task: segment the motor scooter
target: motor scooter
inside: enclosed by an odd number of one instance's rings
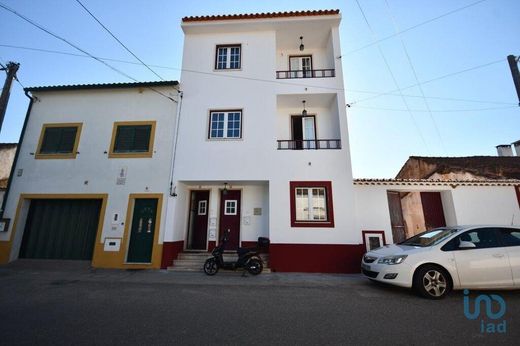
[[[244,269],[244,276],[246,271],[253,275],[257,275],[261,273],[263,269],[263,262],[259,254],[261,250],[269,245],[269,239],[262,237],[258,238],[257,246],[253,248],[237,248],[238,259],[236,261],[226,262],[223,257],[225,246],[229,239],[230,230],[228,229],[224,234],[223,238],[218,246],[213,249],[211,258],[209,258],[205,261],[203,269],[206,274],[211,276],[216,274],[219,270],[219,269],[230,270]]]

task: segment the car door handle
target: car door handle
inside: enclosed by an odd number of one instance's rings
[[[504,257],[504,254],[493,254],[492,256],[496,258],[500,258]]]

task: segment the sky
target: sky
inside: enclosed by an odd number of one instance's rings
[[[360,0],[324,1],[291,0],[235,1],[127,0],[81,0],[86,7],[143,61],[150,65],[165,79],[179,80],[182,57],[183,34],[179,24],[183,16],[323,9],[340,9],[342,16],[340,30],[346,101],[353,172],[354,178],[393,178],[409,156],[457,156],[496,155],[495,146],[520,140],[520,109],[506,57],[511,54],[520,56],[520,0]],[[72,47],[36,28],[0,7],[0,62],[14,61],[20,63],[19,80],[23,86],[34,86],[118,82],[129,82],[127,78],[91,58],[23,49],[14,46],[81,54]],[[96,56],[135,62],[133,58],[88,15],[75,0],[0,0],[4,4]],[[0,136],[0,142],[18,142],[28,103],[20,84],[15,82]],[[109,63],[140,81],[157,80],[156,76],[141,65],[109,61]]]

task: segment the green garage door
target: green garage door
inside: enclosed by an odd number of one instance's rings
[[[91,260],[95,242],[102,200],[76,199],[35,199],[31,200],[19,258],[54,259]]]

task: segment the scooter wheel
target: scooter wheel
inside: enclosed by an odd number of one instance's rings
[[[247,264],[247,270],[250,274],[255,275],[257,275],[261,273],[263,269],[263,265],[262,261],[256,258],[253,258],[249,260]]]
[[[217,273],[219,269],[218,264],[214,258],[210,258],[205,261],[203,269],[204,269],[205,274],[212,276],[216,274]]]

